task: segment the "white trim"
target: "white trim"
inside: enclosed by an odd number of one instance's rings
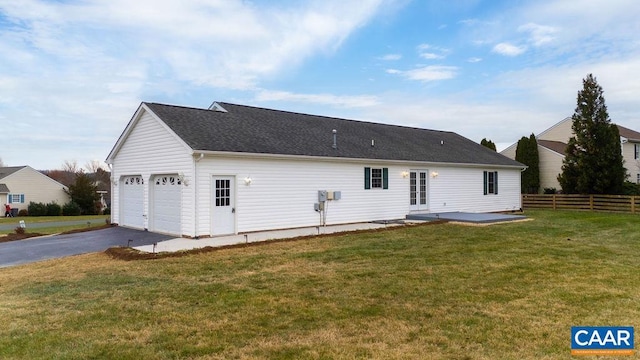
[[[509,169],[523,169],[523,166],[510,165],[488,164],[461,163],[439,162],[427,162],[407,160],[393,160],[369,158],[326,157],[322,156],[298,155],[276,154],[253,153],[239,152],[212,151],[200,150],[194,150],[191,155],[201,154],[215,156],[247,158],[257,159],[261,158],[279,160],[299,160],[301,161],[308,160],[341,163],[362,163],[373,162],[383,164],[391,164],[400,166],[404,165],[409,166],[425,166],[430,167],[434,166],[457,167],[484,168],[491,167]]]

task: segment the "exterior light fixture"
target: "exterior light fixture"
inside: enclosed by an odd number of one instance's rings
[[[252,181],[252,179],[249,175],[248,177],[245,177],[244,180],[245,185],[247,186],[251,185]]]
[[[434,178],[438,177],[439,175],[440,174],[436,171],[434,171],[431,173],[431,177]]]
[[[403,171],[401,174],[403,178],[407,178],[409,176],[409,172],[407,171]]]

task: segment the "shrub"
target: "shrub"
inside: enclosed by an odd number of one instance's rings
[[[45,204],[41,203],[30,202],[28,206],[28,212],[29,216],[46,216],[47,214],[47,208]]]
[[[103,210],[103,215],[110,215],[110,207],[105,207]]]
[[[22,209],[18,211],[18,215],[19,217],[23,217],[28,216],[28,211],[26,209]]]
[[[53,202],[46,204],[46,215],[49,216],[58,216],[62,215],[62,210],[61,206],[54,202]]]
[[[556,194],[557,192],[556,188],[544,188],[543,191],[544,194]]]
[[[623,186],[623,194],[626,195],[640,195],[640,184],[637,184],[626,180]]]
[[[62,214],[65,216],[78,216],[81,214],[81,210],[78,204],[74,202],[67,202],[62,208]]]
[[[25,234],[26,231],[24,227],[19,226],[15,228],[15,233],[18,234]]]

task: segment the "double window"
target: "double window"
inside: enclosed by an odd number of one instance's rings
[[[383,189],[388,189],[388,168],[376,168],[364,167],[364,189],[374,189],[378,188]]]
[[[492,194],[497,195],[498,193],[498,172],[496,171],[484,171],[484,195],[487,195]]]

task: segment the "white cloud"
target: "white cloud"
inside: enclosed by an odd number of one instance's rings
[[[417,48],[420,57],[429,60],[433,60],[444,59],[450,51],[447,49],[426,44],[420,44]]]
[[[392,61],[399,60],[403,57],[402,56],[401,54],[387,54],[381,57],[378,59],[386,61]]]
[[[518,30],[520,32],[526,32],[530,34],[530,42],[535,46],[540,46],[553,41],[555,38],[555,34],[559,31],[554,27],[541,25],[534,23],[529,23],[519,27]]]
[[[379,102],[378,97],[369,95],[355,96],[351,95],[347,96],[341,96],[330,94],[299,94],[283,91],[263,90],[256,92],[255,100],[261,102],[277,101],[284,102],[299,102],[334,106],[351,108],[376,106]]]
[[[425,82],[428,82],[451,79],[457,76],[458,67],[453,66],[423,66],[415,69],[404,71],[393,69],[387,69],[386,72],[390,74],[400,75],[410,80]]]
[[[512,56],[517,56],[522,54],[526,51],[526,47],[522,46],[518,46],[508,43],[503,42],[498,44],[493,47],[492,51],[501,55],[509,56],[514,57]]]
[[[482,58],[476,57],[472,57],[467,59],[467,62],[472,63],[477,63],[482,61]]]

